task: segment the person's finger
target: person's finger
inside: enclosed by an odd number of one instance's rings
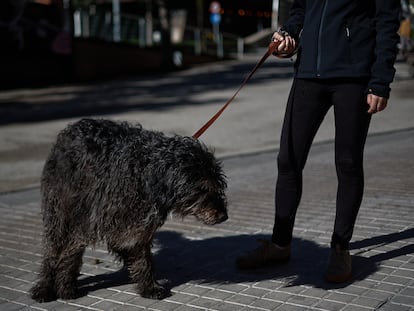
[[[287,52],[291,49],[291,42],[290,37],[285,37],[284,43],[285,43],[283,51],[284,52],[286,53]]]
[[[386,98],[382,98],[380,97],[378,102],[377,105],[377,110],[378,112],[384,110],[386,108],[387,104],[387,100]]]
[[[377,104],[373,95],[374,94],[368,94],[367,97],[367,103],[369,106],[368,113],[372,114],[376,112],[377,112]]]
[[[387,105],[388,99],[383,97],[378,96],[374,94],[368,94],[367,97],[367,102],[370,108],[368,109],[368,113],[374,113],[379,112],[385,109]]]
[[[287,44],[286,40],[283,39],[278,46],[277,49],[278,52],[284,52],[286,48]]]
[[[276,32],[272,35],[272,41],[276,42],[277,41],[282,41],[284,38],[280,33]]]
[[[291,53],[294,49],[293,43],[291,39],[288,39],[287,37],[282,41],[281,41],[277,49],[278,52],[281,53],[286,54]]]
[[[288,36],[287,36],[285,40],[286,40],[286,47],[284,52],[288,54],[292,53],[295,49],[296,47],[296,43],[294,39],[292,37]]]
[[[294,48],[294,46],[295,42],[293,38],[289,36],[286,37],[287,44],[287,48],[290,49]]]

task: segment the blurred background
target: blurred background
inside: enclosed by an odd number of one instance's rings
[[[0,4],[0,33],[1,37],[2,87],[20,84],[39,83],[46,81],[63,81],[85,79],[129,73],[137,73],[182,68],[192,64],[223,58],[242,57],[245,49],[263,39],[268,40],[271,27],[277,23],[277,13],[280,6],[287,15],[288,1],[256,0],[228,0],[220,2],[201,0],[55,0],[2,0]]]
[[[76,81],[130,74],[181,69],[196,64],[219,59],[242,58],[246,52],[258,46],[266,46],[272,31],[286,20],[292,0],[223,0],[219,1],[199,0],[27,0],[3,0],[0,2],[1,74],[1,88],[38,84],[42,83]],[[403,5],[402,27],[401,58],[406,60],[412,47],[412,1],[406,0],[401,0]]]

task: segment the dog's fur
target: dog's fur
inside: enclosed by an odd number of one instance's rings
[[[206,224],[211,225],[227,220],[227,214],[225,194],[226,182],[220,163],[208,149],[196,139],[179,136],[168,137],[159,132],[145,130],[139,125],[134,126],[107,120],[84,119],[69,126],[60,133],[44,166],[42,177],[42,207],[44,227],[44,254],[39,281],[31,290],[32,298],[40,302],[53,300],[57,298],[70,299],[77,297],[77,277],[81,268],[83,254],[86,246],[101,241],[106,242],[109,251],[121,259],[128,268],[132,281],[137,283],[137,291],[144,297],[162,299],[171,293],[155,281],[151,257],[151,245],[155,231],[162,225],[170,212],[181,216],[192,215]]]

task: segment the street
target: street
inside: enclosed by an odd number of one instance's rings
[[[42,166],[49,150],[58,132],[68,124],[82,117],[101,117],[140,123],[146,128],[161,131],[169,134],[192,135],[230,98],[262,55],[264,50],[254,54],[247,54],[243,60],[234,60],[202,65],[189,69],[164,75],[141,76],[111,81],[99,81],[81,84],[49,86],[41,88],[0,91],[0,193],[27,188],[38,185]],[[292,60],[281,60],[271,57],[256,73],[224,113],[200,139],[215,150],[217,156],[222,157],[277,149],[281,126],[286,102],[292,79]],[[370,133],[384,133],[413,127],[414,111],[412,106],[414,97],[413,80],[409,78],[407,65],[403,63],[397,63],[397,74],[392,90],[389,106],[384,112],[375,115],[371,124]],[[331,111],[327,116],[315,140],[320,141],[328,141],[333,139],[333,119]]]

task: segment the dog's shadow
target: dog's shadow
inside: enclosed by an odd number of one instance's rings
[[[284,286],[292,286],[307,285],[318,288],[329,289],[344,287],[355,281],[362,280],[377,271],[379,264],[383,261],[400,256],[414,253],[414,244],[410,244],[404,247],[385,252],[379,252],[375,255],[368,257],[361,256],[361,254],[397,241],[414,237],[414,228],[400,232],[369,238],[352,243],[350,248],[353,255],[353,279],[347,283],[333,285],[324,281],[323,274],[330,250],[311,241],[295,238],[292,244],[292,259],[287,263],[249,271],[241,271],[236,268],[235,263],[236,257],[257,246],[256,240],[268,238],[268,236],[260,235],[243,235],[209,238],[201,240],[192,240],[184,238],[180,233],[169,231],[161,231],[156,234],[154,261],[157,279],[168,280],[167,286],[171,288],[190,282],[196,282],[200,284],[227,284],[247,282],[258,282],[263,280],[276,279],[283,282]],[[104,288],[113,287],[130,284],[127,271],[123,268],[116,272],[87,277],[80,280],[79,285],[82,295]]]

